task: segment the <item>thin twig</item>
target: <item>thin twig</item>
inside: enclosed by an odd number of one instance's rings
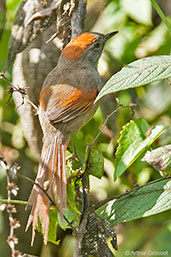
[[[90,149],[92,146],[97,140],[102,133],[107,123],[111,116],[118,112],[119,110],[123,108],[127,108],[131,109],[132,112],[133,110],[133,108],[137,105],[132,103],[129,105],[124,105],[120,104],[120,102],[118,102],[119,104],[119,107],[117,108],[108,115],[107,116],[99,132],[94,139],[94,140],[88,145]],[[119,101],[118,99],[117,101]]]
[[[53,200],[49,195],[45,189],[36,182],[28,177],[23,175],[24,174],[22,174],[18,172],[17,176],[18,174],[18,176],[27,180],[31,182],[32,184],[37,186],[38,188],[39,186],[39,190],[40,188],[43,192],[48,198],[52,204],[53,205],[57,208],[57,211],[59,211],[58,208]]]
[[[6,81],[10,86],[9,90],[8,90],[11,95],[15,92],[19,92],[21,94],[22,98],[28,99],[27,100],[37,112],[39,108],[30,100],[28,96],[25,88],[17,87],[12,84],[6,77],[4,73],[1,72],[0,74],[0,78]],[[20,106],[24,103],[23,101]],[[7,103],[9,101],[8,99]]]
[[[14,204],[27,205],[28,202],[27,201],[17,200],[11,199],[10,201],[6,199],[0,199],[0,203],[7,203]]]
[[[38,257],[38,256],[27,254],[25,252],[25,255],[24,253],[22,257]]]

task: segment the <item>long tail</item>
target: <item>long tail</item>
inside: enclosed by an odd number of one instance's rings
[[[45,140],[42,151],[41,158],[37,175],[35,182],[39,184],[40,187],[34,185],[28,201],[28,205],[32,205],[31,212],[27,224],[26,231],[32,222],[32,240],[31,244],[32,246],[34,241],[35,235],[35,231],[38,224],[38,217],[40,218],[43,234],[44,232],[44,242],[46,245],[48,237],[49,217],[49,213],[51,202],[47,195],[43,192],[42,188],[46,191],[48,195],[54,199],[55,203],[59,206],[60,214],[63,218],[63,210],[66,206],[66,198],[67,194],[66,189],[66,172],[65,168],[66,160],[66,144],[60,143],[59,144],[58,135],[55,134],[48,143],[47,143],[45,138]]]

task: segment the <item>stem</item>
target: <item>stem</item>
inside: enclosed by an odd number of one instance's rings
[[[151,2],[153,6],[157,12],[158,14],[161,18],[167,27],[170,34],[171,34],[171,24],[170,23],[163,12],[159,6],[156,2],[155,0],[151,0]]]
[[[26,205],[27,203],[27,201],[17,200],[12,200],[12,198],[9,202],[7,199],[0,199],[0,203],[4,203],[17,204]]]
[[[122,108],[129,108],[131,107],[127,106],[120,105],[118,108],[113,111],[108,115],[107,116],[104,123],[103,124],[100,130],[92,142],[88,145],[91,150],[92,145],[97,141],[97,140],[102,133],[110,117],[117,112]]]

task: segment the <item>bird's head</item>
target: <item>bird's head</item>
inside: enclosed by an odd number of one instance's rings
[[[81,61],[86,60],[96,65],[100,57],[105,44],[107,40],[114,36],[114,35],[118,33],[119,32],[115,31],[104,35],[104,34],[88,32],[82,34],[78,36],[69,42],[63,50],[62,52],[62,56],[70,60],[74,61],[81,60]]]

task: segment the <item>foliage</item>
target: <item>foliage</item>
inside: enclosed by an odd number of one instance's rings
[[[90,199],[95,203],[104,200],[108,195],[113,196],[112,200],[105,203],[96,210],[97,214],[114,225],[120,222],[133,221],[117,227],[122,238],[119,248],[118,256],[124,256],[124,250],[147,249],[156,250],[160,240],[160,249],[169,249],[169,240],[170,222],[167,210],[171,209],[170,196],[170,178],[163,179],[151,161],[153,156],[141,162],[142,157],[150,151],[154,153],[163,146],[171,144],[171,115],[170,111],[171,105],[171,90],[167,79],[171,78],[171,61],[170,52],[171,38],[165,23],[170,27],[170,19],[162,16],[163,21],[156,23],[152,13],[152,7],[151,2],[155,5],[155,1],[131,1],[131,6],[128,0],[109,0],[93,30],[104,32],[119,30],[119,35],[109,41],[99,64],[99,70],[107,83],[100,92],[96,100],[98,101],[106,95],[115,93],[113,97],[117,96],[122,104],[127,105],[134,103],[138,104],[134,109],[135,113],[133,117],[128,109],[121,109],[115,118],[116,125],[114,130],[107,124],[108,128],[104,130],[93,145],[89,161],[89,175]],[[87,157],[86,148],[94,139],[103,123],[103,114],[100,107],[92,120],[83,128],[74,135],[77,154],[80,161],[75,160],[67,162],[69,183],[68,188],[68,209],[64,212],[70,224],[58,216],[55,209],[51,209],[50,218],[49,241],[59,245],[57,223],[65,230],[78,227],[80,215],[80,206],[77,200],[77,187],[82,188],[82,184],[79,178],[80,174],[85,173]],[[37,170],[37,163],[26,142],[23,135],[20,122],[12,98],[6,106],[5,103],[9,97],[6,93],[7,84],[0,80],[0,144],[1,152],[10,164],[23,155],[32,162],[32,170]],[[20,0],[11,1],[7,0],[6,24],[0,45],[0,69],[3,70],[7,61],[7,47],[12,24]],[[0,181],[1,187],[0,192],[1,198],[6,198],[4,185],[5,173],[0,166]],[[154,232],[148,243],[142,239]],[[11,80],[11,66],[6,72],[7,77]],[[0,241],[0,256],[4,256],[3,248]],[[158,239],[161,226],[163,225],[162,238]],[[134,188],[130,193],[122,194],[128,189]],[[5,243],[4,232],[0,230],[1,235]],[[138,188],[134,187],[137,183],[144,186]],[[158,214],[147,219],[140,218]],[[3,219],[0,215],[0,224],[3,224]],[[136,229],[140,225],[142,231]],[[61,257],[65,254],[61,249]],[[22,200],[27,200],[27,198],[18,198]],[[119,193],[121,197],[115,198]],[[41,225],[37,228],[41,231]],[[113,174],[116,181],[113,181]],[[21,235],[26,238],[26,234]]]
[[[98,209],[97,212],[100,216],[109,221],[112,225],[116,225],[120,222],[125,222],[136,219],[153,215],[170,209],[171,202],[171,183],[170,179],[163,179],[165,180],[160,180],[146,185],[136,189],[136,188],[129,193],[127,193],[117,199],[112,200]]]
[[[154,56],[156,57],[152,57],[144,58],[142,59],[131,63],[125,67],[119,72],[110,78],[106,84],[100,92],[96,100],[96,101],[103,97],[105,95],[127,89],[137,87],[151,83],[162,79],[166,79],[171,77],[171,57],[169,56]]]
[[[121,175],[138,157],[141,153],[147,149],[165,130],[165,127],[161,125],[158,125],[150,130],[149,132],[150,127],[145,120],[141,119],[138,119],[134,121],[132,120],[122,129],[120,139],[119,137],[117,151],[115,155],[116,156],[115,163],[115,179]]]

